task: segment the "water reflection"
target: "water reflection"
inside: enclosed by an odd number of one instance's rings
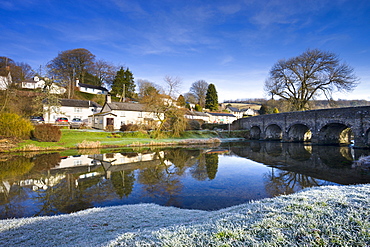
[[[351,164],[362,155],[369,155],[368,150],[354,150],[348,147],[324,146],[311,146],[295,143],[265,142],[247,142],[241,143],[225,144],[217,148],[173,148],[157,149],[149,148],[137,150],[125,149],[112,153],[105,153],[97,150],[83,154],[65,155],[58,153],[41,154],[7,155],[0,156],[0,218],[22,217],[68,213],[92,207],[150,202],[176,207],[210,210],[218,209],[257,199],[292,193],[307,187],[329,184],[370,183],[370,174],[368,170],[352,168]]]

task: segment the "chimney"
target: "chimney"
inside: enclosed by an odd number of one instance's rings
[[[108,94],[106,96],[106,103],[111,103],[111,96],[112,95]]]

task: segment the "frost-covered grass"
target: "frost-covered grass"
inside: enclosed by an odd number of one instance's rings
[[[114,207],[90,209],[72,214],[59,216],[4,220],[0,221],[0,243],[4,246],[370,246],[370,185],[358,185],[356,186],[330,186],[307,189],[296,194],[257,201],[211,212],[195,210],[186,210],[149,204],[129,205]]]

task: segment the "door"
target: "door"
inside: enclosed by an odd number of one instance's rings
[[[106,118],[106,127],[111,126],[110,128],[114,128],[114,118]]]

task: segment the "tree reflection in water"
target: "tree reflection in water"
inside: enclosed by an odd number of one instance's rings
[[[157,152],[156,156],[158,160],[157,164],[153,167],[146,168],[139,171],[138,178],[138,182],[143,185],[143,189],[148,197],[164,197],[168,198],[166,205],[176,205],[179,203],[173,198],[181,192],[183,186],[180,178],[184,175],[186,168],[189,164],[189,154],[187,154],[185,150],[179,149],[174,149],[172,150],[165,150],[165,156],[163,157]]]
[[[352,169],[351,163],[354,157],[369,155],[369,150],[352,150],[348,147],[335,147],[313,146],[275,142],[249,142],[241,144],[232,144],[216,149],[212,147],[192,148],[142,148],[138,150],[125,149],[115,153],[101,153],[97,151],[71,156],[63,156],[59,153],[42,154],[4,155],[0,158],[0,218],[61,214],[73,212],[91,207],[117,205],[148,202],[187,208],[213,210],[261,198],[292,193],[304,188],[331,183],[345,184],[364,183],[370,182],[370,174],[360,169]]]
[[[300,190],[304,188],[316,186],[320,185],[319,180],[306,175],[301,174],[294,172],[286,171],[277,169],[272,167],[270,173],[264,175],[266,179],[265,184],[266,191],[269,195],[273,197],[285,194],[291,194]]]
[[[22,212],[26,211],[25,206],[21,203],[28,198],[27,189],[21,186],[19,182],[19,177],[24,178],[27,173],[34,167],[34,163],[28,158],[23,156],[11,156],[7,155],[0,158],[0,191],[3,193],[0,193],[0,206],[1,204],[0,217],[3,218],[11,218],[16,216],[15,212]]]

